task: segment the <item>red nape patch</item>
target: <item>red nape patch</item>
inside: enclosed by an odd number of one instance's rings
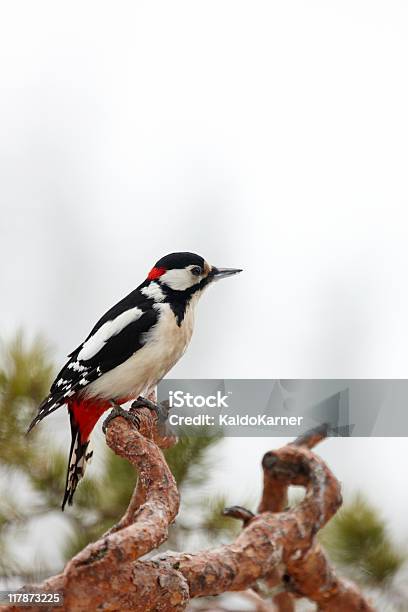
[[[166,271],[166,268],[159,267],[159,268],[154,267],[149,273],[147,278],[150,280],[154,280],[158,278],[163,275]]]
[[[88,439],[95,425],[103,413],[112,406],[108,400],[93,398],[86,399],[82,398],[74,398],[68,403],[68,408],[72,413],[80,432],[80,438],[82,443],[85,443]]]

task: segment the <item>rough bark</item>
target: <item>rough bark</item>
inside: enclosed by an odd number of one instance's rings
[[[317,533],[335,513],[341,504],[340,484],[322,460],[312,452],[311,448],[327,434],[322,429],[316,430],[288,445],[265,454],[262,464],[264,473],[264,489],[257,516],[239,507],[227,509],[226,514],[243,520],[243,530],[232,544],[192,554],[184,553],[167,553],[141,559],[168,539],[168,527],[175,519],[179,506],[178,489],[161,450],[175,443],[175,439],[159,432],[155,415],[147,409],[139,409],[140,425],[139,430],[120,416],[110,422],[106,436],[107,443],[114,452],[130,461],[139,471],[138,483],[127,510],[118,524],[96,542],[90,544],[69,562],[62,573],[50,578],[37,587],[46,592],[61,591],[65,599],[64,606],[50,609],[78,612],[93,610],[124,611],[182,611],[191,599],[233,591],[260,592],[257,586],[263,582],[270,587],[280,582],[283,591],[274,602],[282,610],[293,609],[293,597],[307,597],[316,603],[319,610],[342,611],[373,611],[372,607],[353,584],[337,576],[315,538]],[[287,509],[287,489],[290,484],[301,485],[306,489],[305,499],[295,507]],[[2,609],[10,611],[16,609],[10,606]]]

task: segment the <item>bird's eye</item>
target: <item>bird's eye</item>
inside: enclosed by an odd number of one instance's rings
[[[202,270],[200,266],[194,266],[191,270],[192,274],[196,276],[198,276],[202,274]]]

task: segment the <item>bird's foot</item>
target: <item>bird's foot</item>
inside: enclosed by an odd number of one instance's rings
[[[157,404],[150,400],[141,396],[139,396],[132,404],[131,408],[139,408],[146,407],[155,412],[156,412],[159,424],[162,424],[166,422],[168,418],[169,408],[169,402],[164,402]]]
[[[119,416],[124,418],[130,422],[139,430],[140,425],[140,421],[139,417],[135,414],[129,412],[124,409],[118,404],[111,400],[112,409],[111,411],[104,421],[103,420],[102,429],[103,433],[106,434],[107,428],[110,421]]]

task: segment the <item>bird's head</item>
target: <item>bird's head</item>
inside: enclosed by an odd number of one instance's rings
[[[186,295],[192,295],[198,291],[202,290],[211,283],[217,280],[231,276],[242,271],[241,269],[218,268],[209,264],[200,256],[196,254],[188,252],[179,252],[167,255],[160,259],[151,270],[148,275],[148,280],[157,282],[166,290]]]

